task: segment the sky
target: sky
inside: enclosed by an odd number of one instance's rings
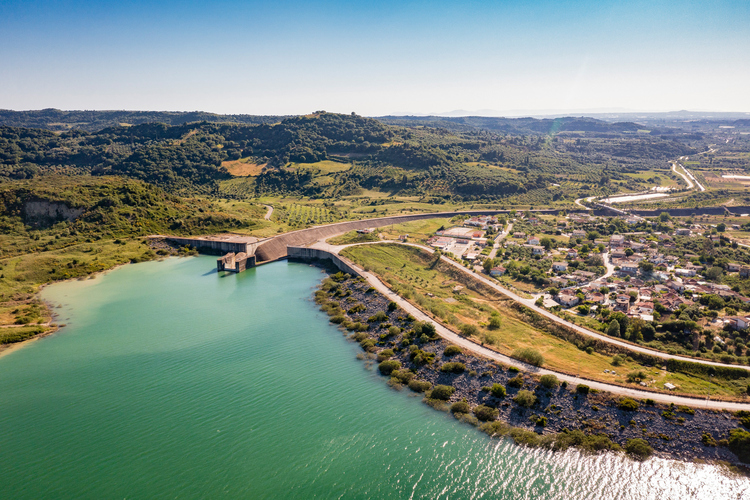
[[[602,111],[750,111],[750,0],[620,0],[368,1],[190,1],[70,1],[0,0],[0,108],[20,110],[49,108],[202,111],[231,114],[303,114],[318,110],[376,116],[391,114],[436,114],[458,110],[503,116],[564,111],[584,113]]]

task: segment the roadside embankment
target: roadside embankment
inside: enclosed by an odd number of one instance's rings
[[[671,458],[739,462],[729,447],[741,453],[750,445],[750,439],[744,441],[739,418],[725,411],[661,404],[646,398],[623,397],[599,391],[591,385],[570,383],[543,370],[521,362],[506,364],[480,355],[456,342],[445,341],[434,323],[420,321],[378,290],[367,279],[338,273],[323,282],[315,301],[329,314],[331,322],[340,325],[364,349],[360,357],[378,368],[393,387],[425,394],[425,402],[436,408],[452,412],[459,419],[479,426],[490,435],[508,435],[521,444],[559,449],[572,445],[591,451],[618,450],[622,447],[632,452],[638,458],[646,458],[648,446],[661,455]],[[649,443],[643,456],[637,452],[643,442]]]

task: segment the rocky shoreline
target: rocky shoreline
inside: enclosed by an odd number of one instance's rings
[[[510,435],[517,443],[560,449],[573,445],[592,451],[623,448],[636,459],[645,459],[652,453],[667,458],[686,460],[720,462],[739,465],[743,462],[728,447],[731,430],[741,428],[740,419],[730,412],[656,404],[648,399],[637,401],[591,390],[584,386],[567,386],[550,379],[540,380],[535,376],[465,352],[436,336],[431,326],[417,322],[369,285],[364,279],[337,273],[324,281],[315,295],[316,302],[329,314],[331,322],[350,332],[349,337],[363,347],[362,358],[373,360],[382,374],[390,376],[389,385],[425,393],[425,402],[438,409],[452,411],[457,418],[477,425],[490,435]]]

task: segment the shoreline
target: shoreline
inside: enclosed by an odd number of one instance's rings
[[[519,444],[550,449],[565,449],[558,443],[585,435],[584,442],[571,444],[595,453],[629,446],[631,440],[645,440],[657,456],[675,460],[708,462],[742,468],[746,474],[745,466],[727,446],[730,430],[741,428],[738,418],[728,411],[666,405],[647,400],[634,400],[636,410],[624,409],[627,398],[593,390],[584,390],[564,383],[545,388],[534,373],[505,366],[463,349],[449,357],[444,354],[450,343],[436,335],[428,338],[414,333],[416,321],[408,321],[403,310],[389,307],[389,299],[373,289],[361,278],[350,278],[336,283],[337,274],[323,283],[315,294],[316,302],[329,314],[331,322],[352,333],[347,337],[360,343],[364,351],[356,357],[376,364],[382,375],[390,376],[388,384],[397,389],[408,387],[414,391],[420,383],[425,396],[424,402],[439,410],[452,412],[457,419],[477,426],[492,437],[508,436]],[[431,398],[434,387],[443,385],[453,387],[447,398]],[[536,402],[526,407],[517,402],[518,394],[525,391],[533,395]],[[497,397],[489,390],[495,384],[502,384],[505,397]],[[485,407],[492,418],[477,412],[477,407]],[[647,453],[634,458],[642,460],[651,455]],[[319,264],[330,273],[331,269]],[[520,382],[521,387],[511,387]]]
[[[162,261],[172,257],[181,257],[175,253],[168,255],[158,255],[154,258],[149,260],[135,263],[133,262],[120,263],[110,268],[97,271],[78,277],[40,284],[33,296],[39,299],[49,314],[50,318],[49,325],[50,330],[45,331],[18,342],[0,344],[0,358],[26,347],[32,343],[57,333],[63,328],[54,320],[59,316],[55,311],[54,305],[50,302],[41,298],[41,295],[45,288],[59,284],[78,281],[86,281],[99,278],[122,267],[139,263],[146,262]],[[192,255],[185,255],[188,257]]]

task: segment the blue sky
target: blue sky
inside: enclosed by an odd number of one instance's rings
[[[750,1],[665,1],[440,1],[214,1],[18,1],[0,0],[0,108],[202,110],[221,113],[298,114],[321,109],[370,115],[490,110],[504,112],[588,111],[610,109],[649,111],[679,110],[750,111]]]

